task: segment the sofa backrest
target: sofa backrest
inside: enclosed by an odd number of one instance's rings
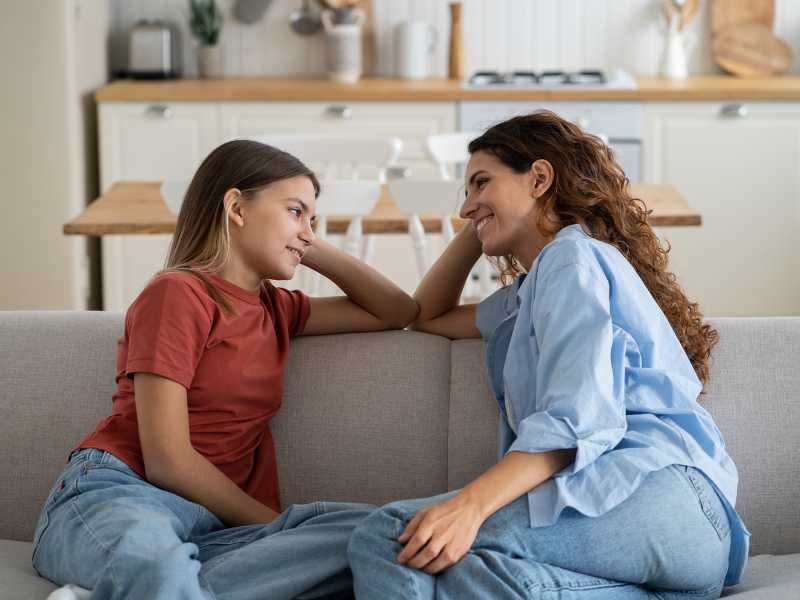
[[[278,458],[283,505],[322,499],[384,503],[394,499],[426,496],[461,487],[495,462],[498,410],[487,386],[483,343],[479,340],[454,341],[410,331],[297,338],[293,343],[287,368],[283,408],[272,424]],[[114,385],[116,342],[122,330],[122,315],[98,312],[0,312],[0,444],[3,460],[0,470],[0,538],[30,540],[41,505],[70,448],[109,411]],[[800,318],[770,319],[713,319],[722,337],[712,364],[712,383],[704,403],[714,415],[741,473],[739,509],[753,534],[753,553],[800,553],[800,478],[793,458],[800,450],[800,373],[795,365],[800,354]]]

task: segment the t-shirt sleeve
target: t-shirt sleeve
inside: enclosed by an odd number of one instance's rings
[[[310,314],[310,300],[308,296],[299,290],[289,290],[267,283],[267,292],[272,299],[273,309],[276,313],[277,320],[284,322],[287,326],[289,336],[294,337],[303,332]]]
[[[192,382],[211,330],[212,314],[191,284],[182,278],[167,276],[161,276],[148,285],[130,307],[126,316],[126,333],[128,340],[128,352],[125,366],[126,374],[131,379],[135,373],[146,372],[161,376],[177,382],[189,389]]]

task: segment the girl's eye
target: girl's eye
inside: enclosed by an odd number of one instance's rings
[[[302,209],[298,208],[290,208],[289,211],[294,213],[296,215],[294,216],[300,217],[302,214]]]
[[[485,178],[481,178],[481,179],[476,180],[476,187],[479,189],[483,188],[488,181],[489,180]]]

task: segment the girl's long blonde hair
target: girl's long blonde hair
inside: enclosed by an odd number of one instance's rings
[[[537,159],[545,159],[553,166],[554,180],[548,192],[540,199],[541,209],[537,226],[549,238],[562,228],[583,220],[595,238],[614,245],[632,265],[669,321],[701,382],[706,383],[709,377],[709,356],[718,339],[717,331],[704,322],[697,303],[690,302],[673,273],[667,270],[669,247],[664,248],[647,220],[649,212],[643,201],[630,195],[628,179],[616,161],[612,150],[598,137],[584,132],[576,125],[549,111],[542,110],[527,115],[515,117],[492,127],[469,144],[469,152],[485,151],[491,154],[517,173],[526,173]],[[499,258],[502,283],[507,283],[524,270],[512,255]],[[559,222],[553,223],[553,214]]]
[[[297,176],[306,176],[311,180],[317,196],[320,190],[320,185],[314,173],[294,156],[268,145],[250,140],[233,140],[219,146],[206,157],[192,179],[183,200],[165,266],[161,273],[178,271],[187,272],[199,278],[204,284],[210,295],[225,312],[234,313],[233,308],[224,294],[204,274],[218,272],[228,260],[231,249],[229,222],[223,202],[224,194],[232,188],[238,188],[246,199],[252,198],[256,193],[272,183]]]

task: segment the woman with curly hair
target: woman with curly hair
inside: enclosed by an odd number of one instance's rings
[[[497,124],[470,143],[461,216],[470,220],[430,270],[414,295],[421,309],[413,328],[453,338],[483,337],[486,341],[489,382],[500,408],[499,462],[460,490],[432,498],[394,502],[373,513],[355,529],[348,550],[356,594],[359,599],[568,598],[585,599],[718,598],[724,586],[738,583],[746,560],[749,534],[734,508],[738,476],[717,426],[697,400],[709,376],[708,359],[718,337],[667,269],[667,252],[646,220],[648,212],[641,200],[630,197],[627,179],[604,142],[551,112],[541,111]],[[498,259],[506,286],[476,306],[457,304],[466,278],[481,253]]]

